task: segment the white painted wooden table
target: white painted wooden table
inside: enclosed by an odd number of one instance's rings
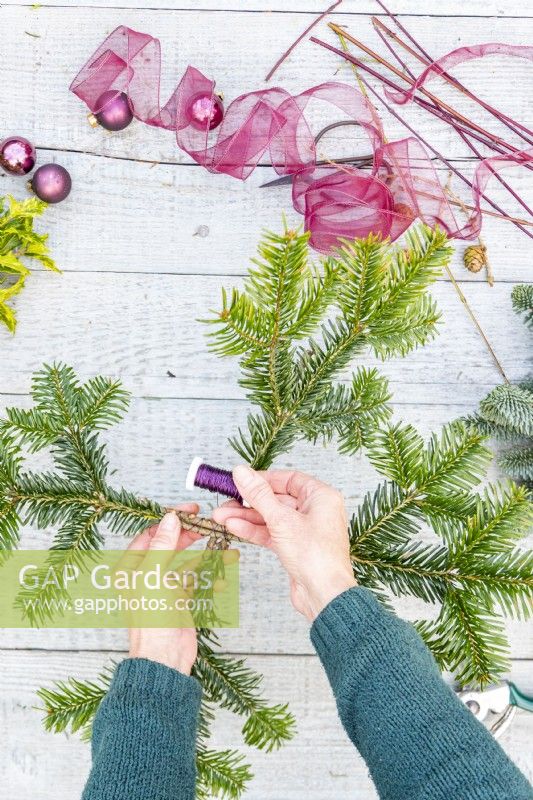
[[[33,275],[18,302],[19,328],[14,340],[0,329],[0,406],[26,402],[32,370],[55,358],[71,363],[84,378],[100,372],[121,377],[134,394],[133,409],[122,429],[110,437],[111,455],[126,486],[165,501],[180,499],[190,453],[200,453],[216,464],[228,464],[233,458],[224,440],[245,417],[247,406],[236,384],[237,364],[208,355],[202,326],[193,320],[218,304],[221,285],[230,286],[241,279],[262,227],[279,227],[281,210],[296,224],[287,188],[265,191],[257,188],[273,171],[260,167],[245,184],[206,173],[176,148],[172,135],[135,123],[123,133],[111,135],[87,126],[84,106],[66,90],[72,77],[101,40],[120,23],[161,38],[163,49],[163,99],[190,62],[215,79],[227,99],[261,86],[268,68],[325,4],[312,0],[252,0],[122,0],[115,6],[105,0],[45,0],[38,9],[17,0],[3,0],[0,10],[0,134],[21,133],[37,144],[40,161],[57,160],[70,169],[75,184],[70,200],[46,213],[53,251],[64,275]],[[269,555],[253,551],[243,557],[243,625],[223,637],[227,651],[250,654],[251,663],[265,673],[265,687],[272,701],[289,701],[298,721],[298,737],[277,755],[249,754],[256,772],[249,798],[375,798],[365,767],[340,728],[329,689],[308,641],[306,626],[289,611],[285,580]],[[72,737],[44,735],[35,705],[34,688],[58,677],[95,675],[111,655],[124,652],[125,636],[112,631],[3,632],[0,642],[1,796],[53,800],[78,797],[89,767],[89,749]],[[448,281],[440,280],[434,292],[445,317],[441,335],[430,347],[383,367],[394,389],[397,415],[418,425],[424,433],[474,407],[500,377]],[[486,219],[484,232],[496,278],[494,289],[462,268],[459,243],[453,268],[510,379],[520,378],[528,369],[527,335],[509,308],[512,284],[531,279],[531,249],[527,238],[508,223]],[[533,6],[520,0],[389,1],[435,58],[460,44],[491,41],[531,43]],[[528,120],[531,67],[525,62],[494,58],[462,68],[456,74],[516,118]],[[352,507],[376,479],[363,459],[331,458],[321,449],[301,446],[286,456],[285,465],[298,465],[341,485]],[[322,50],[305,41],[277,73],[276,82],[295,92],[332,77],[352,81],[350,70]],[[428,138],[467,171],[473,169],[466,150],[450,131],[414,108],[404,112]],[[533,717],[520,713],[502,744],[523,770],[533,777]],[[524,690],[533,692],[533,642],[530,628],[512,623],[513,677]],[[379,11],[373,0],[345,0],[334,19],[368,42],[375,41],[368,15]],[[216,745],[240,746],[238,722],[225,714],[216,726]],[[0,193],[25,194],[21,180],[1,177]],[[47,546],[49,535],[26,531],[26,546]],[[405,134],[398,123],[383,115],[390,140]],[[517,211],[497,183],[490,193],[510,211]],[[328,155],[340,155],[340,138],[331,137]],[[511,180],[526,194],[526,175],[516,173]],[[410,617],[420,609],[406,602],[401,609]],[[356,131],[349,149],[365,146]],[[331,39],[322,23],[319,34]]]

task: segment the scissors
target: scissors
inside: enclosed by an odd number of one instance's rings
[[[465,690],[458,693],[459,698],[471,711],[479,721],[484,722],[495,738],[499,738],[509,727],[515,715],[518,708],[533,712],[533,698],[523,693],[511,682],[505,682],[492,686],[482,691]]]
[[[334,160],[333,164],[348,164],[359,167],[372,166],[374,159],[373,153],[367,155],[338,158]],[[329,125],[322,129],[316,136],[314,141],[316,146],[323,136],[330,131],[338,127],[360,125],[357,121],[353,120],[337,121]],[[291,184],[295,175],[291,174],[282,176],[262,184],[259,188],[266,188]],[[315,162],[314,166],[320,166],[329,164],[333,161],[323,160]]]

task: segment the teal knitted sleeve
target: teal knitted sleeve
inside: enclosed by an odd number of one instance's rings
[[[386,800],[533,800],[533,789],[491,736],[443,681],[434,659],[413,627],[385,610],[367,589],[353,588],[339,595],[319,615],[312,626],[311,638],[325,669],[334,692],[340,717],[349,736],[365,760],[380,797]]]
[[[195,740],[201,696],[201,687],[197,680],[158,663],[143,659],[127,659],[118,666],[109,691],[101,704],[94,721],[92,745],[93,766],[81,800],[193,800],[195,793]]]

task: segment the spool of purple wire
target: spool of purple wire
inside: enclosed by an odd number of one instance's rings
[[[235,484],[231,472],[202,462],[201,458],[194,458],[189,469],[186,482],[186,489],[192,491],[195,487],[208,490],[213,493],[217,493],[234,499],[242,504],[243,500]]]

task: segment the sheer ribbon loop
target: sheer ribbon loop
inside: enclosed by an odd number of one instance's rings
[[[325,82],[294,96],[279,86],[243,94],[229,104],[218,127],[210,131],[210,119],[200,124],[190,111],[198,97],[213,102],[216,84],[193,66],[188,67],[175,90],[163,107],[160,102],[161,52],[159,40],[121,25],[108,36],[74,79],[70,88],[94,114],[101,110],[104,94],[110,91],[126,93],[134,116],[145,124],[175,131],[177,145],[198,164],[210,171],[245,180],[266,156],[278,174],[293,176],[292,198],[295,209],[303,215],[312,247],[326,254],[342,240],[366,237],[370,232],[395,240],[417,217],[429,225],[439,225],[453,238],[472,238],[481,228],[480,200],[490,176],[504,166],[533,162],[533,150],[485,159],[477,166],[473,186],[474,211],[464,226],[459,226],[431,160],[422,144],[414,136],[386,144],[381,121],[368,99],[355,87],[340,82]],[[322,136],[334,127],[360,125],[369,139],[372,155],[317,164],[316,147]],[[397,102],[407,102],[415,91],[435,74],[463,61],[497,51],[533,59],[533,49],[506,45],[481,45],[471,48],[460,48],[427,67],[409,91],[393,98]],[[347,118],[327,126],[315,137],[309,121],[309,108],[322,104]],[[362,172],[363,163],[372,167],[370,172]]]
[[[389,99],[400,105],[410,102],[417,91],[437,76],[446,74],[450,68],[469,61],[479,59],[489,55],[503,55],[525,59],[533,61],[533,46],[514,45],[499,43],[485,43],[469,46],[464,46],[456,49],[429,64],[423,71],[409,89],[398,91],[385,87],[384,92]]]

